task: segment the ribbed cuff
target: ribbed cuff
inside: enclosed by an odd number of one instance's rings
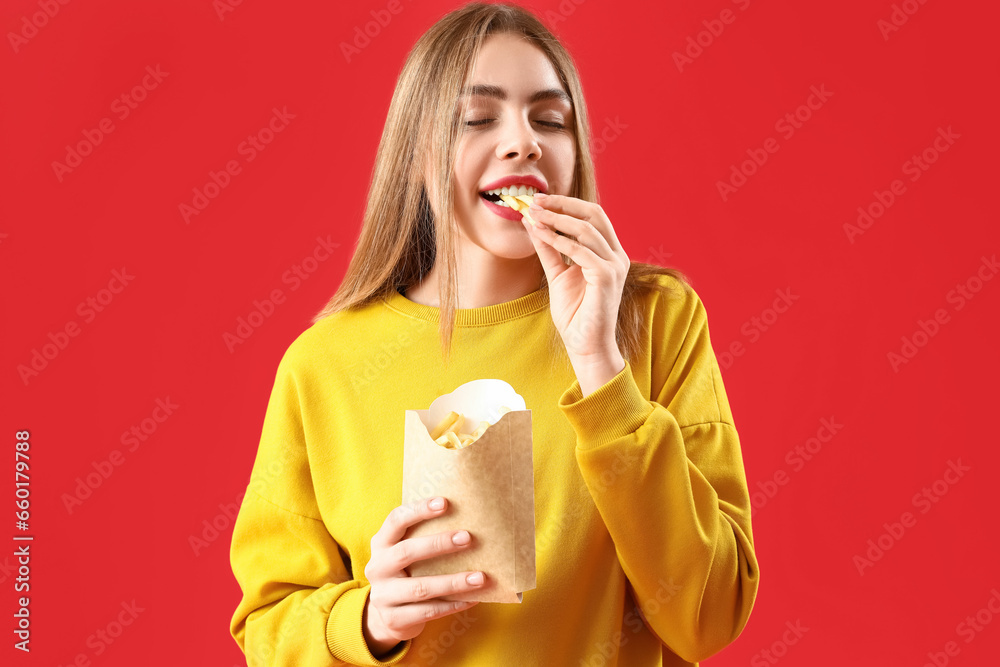
[[[643,395],[635,381],[630,364],[626,361],[624,369],[604,385],[583,398],[578,378],[561,396],[558,405],[577,433],[579,450],[585,450],[597,447],[634,432],[646,421],[653,410],[653,406]]]
[[[329,649],[333,656],[340,660],[357,665],[369,665],[380,666],[396,664],[406,655],[413,641],[407,639],[380,660],[373,656],[365,640],[362,626],[364,609],[371,587],[369,583],[363,586],[347,590],[334,602],[327,625],[326,636]]]

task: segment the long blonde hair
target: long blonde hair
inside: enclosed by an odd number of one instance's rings
[[[461,127],[457,99],[485,40],[491,35],[509,33],[521,35],[545,53],[571,98],[575,120],[576,162],[571,196],[590,202],[599,202],[590,143],[589,123],[579,75],[568,51],[534,15],[521,7],[502,4],[470,3],[441,17],[413,46],[396,83],[376,157],[361,233],[342,283],[325,307],[313,317],[313,323],[341,310],[367,305],[415,284],[439,261],[440,331],[443,359],[448,360],[457,306],[455,243],[458,228],[454,213],[453,172]],[[674,288],[654,278],[662,274],[673,276],[686,291],[691,287],[681,271],[641,262],[631,262],[623,291],[616,328],[616,341],[623,358],[632,361],[637,353],[643,325],[642,299],[644,290],[655,289],[672,296]],[[424,180],[424,158],[429,158],[438,198],[432,210]],[[561,343],[553,324],[551,341],[554,348]],[[436,220],[433,210],[441,212]]]

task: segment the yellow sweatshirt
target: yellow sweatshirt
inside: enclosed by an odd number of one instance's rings
[[[711,344],[705,309],[694,289],[671,299],[655,293],[646,298],[646,324],[640,354],[606,384],[584,398],[567,356],[552,359],[546,341],[553,326],[546,289],[502,304],[458,311],[450,366],[442,364],[437,325],[438,309],[413,302],[398,293],[362,309],[334,314],[309,327],[290,344],[278,367],[249,484],[234,527],[230,558],[242,595],[229,629],[252,666],[411,665],[490,667],[565,665],[574,667],[692,665],[722,650],[742,632],[755,601],[760,576],[751,533],[751,508],[737,431]],[[404,410],[428,408],[433,399],[477,378],[499,378],[511,384],[532,411],[537,587],[524,592],[522,604],[486,603],[427,623],[421,634],[377,660],[368,649],[362,633],[362,612],[371,587],[364,575],[372,539],[391,510],[401,503]]]

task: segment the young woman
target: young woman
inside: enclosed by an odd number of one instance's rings
[[[380,144],[361,234],[343,283],[312,325],[289,346],[278,367],[251,479],[234,528],[230,562],[243,593],[230,629],[251,665],[628,665],[692,665],[716,653],[742,633],[754,603],[760,578],[751,533],[751,509],[739,440],[711,343],[704,305],[678,271],[630,261],[597,197],[586,110],[577,71],[565,49],[533,15],[515,6],[470,4],[441,18],[414,46],[399,77]],[[449,511],[449,498],[400,506],[404,410],[427,408],[433,399],[477,377],[510,382],[532,411],[537,585],[517,604],[450,602],[441,597],[486,586],[481,572],[411,577],[405,568],[419,560],[466,549],[477,540],[465,530],[407,539],[408,528]],[[538,190],[529,225],[488,191],[522,186]]]

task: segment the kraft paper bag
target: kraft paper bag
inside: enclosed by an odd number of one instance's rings
[[[446,600],[521,603],[523,591],[535,589],[535,541],[531,413],[509,383],[490,379],[467,382],[451,393],[438,397],[427,410],[405,410],[403,478],[403,504],[439,496],[448,498],[448,508],[442,516],[423,521],[407,530],[406,538],[462,529],[469,530],[473,542],[463,550],[417,561],[406,568],[411,576],[451,574],[467,571],[483,571],[486,583],[477,590],[442,597]],[[474,443],[454,451],[435,443],[429,433],[452,410],[467,417],[462,432],[472,432],[484,419],[491,424]],[[500,405],[512,408],[508,413],[498,413]]]

